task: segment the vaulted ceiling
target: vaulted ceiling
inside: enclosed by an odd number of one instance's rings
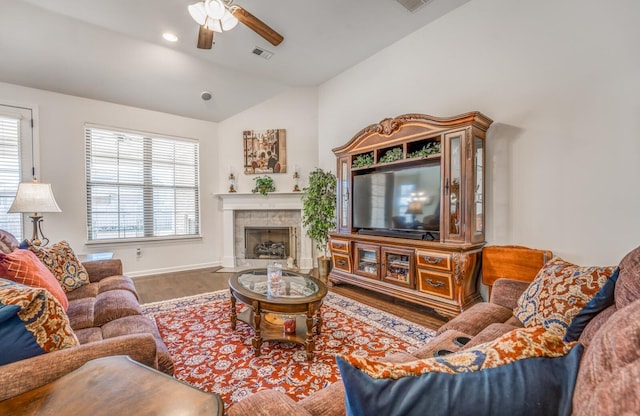
[[[215,44],[211,50],[196,49],[198,26],[187,13],[187,6],[197,0],[0,0],[0,81],[41,89],[211,121],[220,121],[293,87],[316,86],[470,0],[431,0],[412,13],[394,0],[240,0],[234,1],[284,36],[284,41],[276,48],[242,24],[227,32],[216,34]],[[267,60],[252,53],[256,47],[272,52],[273,56]],[[178,41],[172,44],[161,37],[165,31],[178,35]],[[210,91],[213,97],[209,102],[201,99],[202,91]],[[417,4],[423,0],[409,0]]]

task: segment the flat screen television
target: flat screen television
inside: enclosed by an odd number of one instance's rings
[[[422,165],[383,171],[372,171],[355,175],[353,179],[353,226],[361,232],[368,230],[389,230],[421,232],[433,231],[438,233],[440,225],[440,209],[441,181],[440,162]]]

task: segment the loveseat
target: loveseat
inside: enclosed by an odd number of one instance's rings
[[[640,246],[625,256],[620,263],[617,278],[609,303],[601,304],[601,311],[593,312],[588,318],[577,342],[584,347],[572,388],[573,397],[568,409],[572,415],[630,415],[640,414],[640,316]],[[530,288],[530,283],[500,278],[494,284],[489,301],[475,305],[441,327],[434,338],[422,349],[412,354],[402,353],[388,357],[383,361],[401,363],[432,357],[443,351],[470,350],[485,342],[494,340],[515,329],[523,327],[523,323],[513,314],[521,295]],[[336,382],[298,402],[275,390],[264,390],[256,393],[231,406],[227,413],[229,416],[250,415],[342,415],[346,413],[344,383]],[[488,386],[470,385],[459,395],[449,391],[423,391],[425,397],[453,395],[452,400],[464,401],[476,391]],[[504,392],[503,401],[514,400]],[[499,409],[494,409],[489,414],[502,414]],[[394,389],[401,395],[406,393],[401,389]],[[562,288],[571,292],[571,286]],[[479,410],[473,414],[484,414]],[[448,411],[443,414],[457,414]],[[390,410],[388,414],[397,414]],[[535,388],[546,388],[542,385]]]
[[[0,401],[4,400],[46,384],[78,368],[88,361],[97,358],[115,355],[128,355],[134,360],[173,376],[173,363],[153,321],[142,315],[137,293],[131,278],[123,275],[121,260],[110,260],[89,261],[82,263],[88,274],[88,283],[66,293],[68,304],[66,314],[79,345],[46,353],[6,364],[0,366]]]

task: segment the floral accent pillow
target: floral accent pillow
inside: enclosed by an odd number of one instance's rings
[[[574,318],[600,290],[615,271],[616,266],[602,267],[582,267],[555,257],[544,265],[527,289],[518,300],[513,314],[527,327],[542,325],[557,332],[563,336]]]
[[[532,328],[518,328],[492,341],[442,357],[432,358],[403,363],[386,363],[353,356],[336,357],[345,388],[345,405],[349,416],[416,414],[433,416],[468,415],[504,415],[535,416],[543,414],[571,415],[572,401],[583,345],[575,343],[564,343],[559,335],[539,326]]]
[[[0,366],[9,363],[38,355],[79,345],[78,341],[72,329],[68,318],[63,308],[54,296],[47,290],[43,288],[26,286],[9,280],[0,279]]]
[[[60,283],[65,294],[89,283],[88,273],[67,242],[64,240],[54,244],[50,247],[40,247],[29,244],[28,247],[52,273]]]

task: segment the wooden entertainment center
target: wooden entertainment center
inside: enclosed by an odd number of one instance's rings
[[[362,129],[346,144],[333,150],[337,158],[338,226],[329,238],[333,267],[329,277],[332,283],[344,282],[430,307],[447,316],[455,316],[480,299],[477,285],[482,249],[485,243],[485,133],[493,121],[477,111],[448,118],[442,118],[419,114],[408,114],[383,120]]]

